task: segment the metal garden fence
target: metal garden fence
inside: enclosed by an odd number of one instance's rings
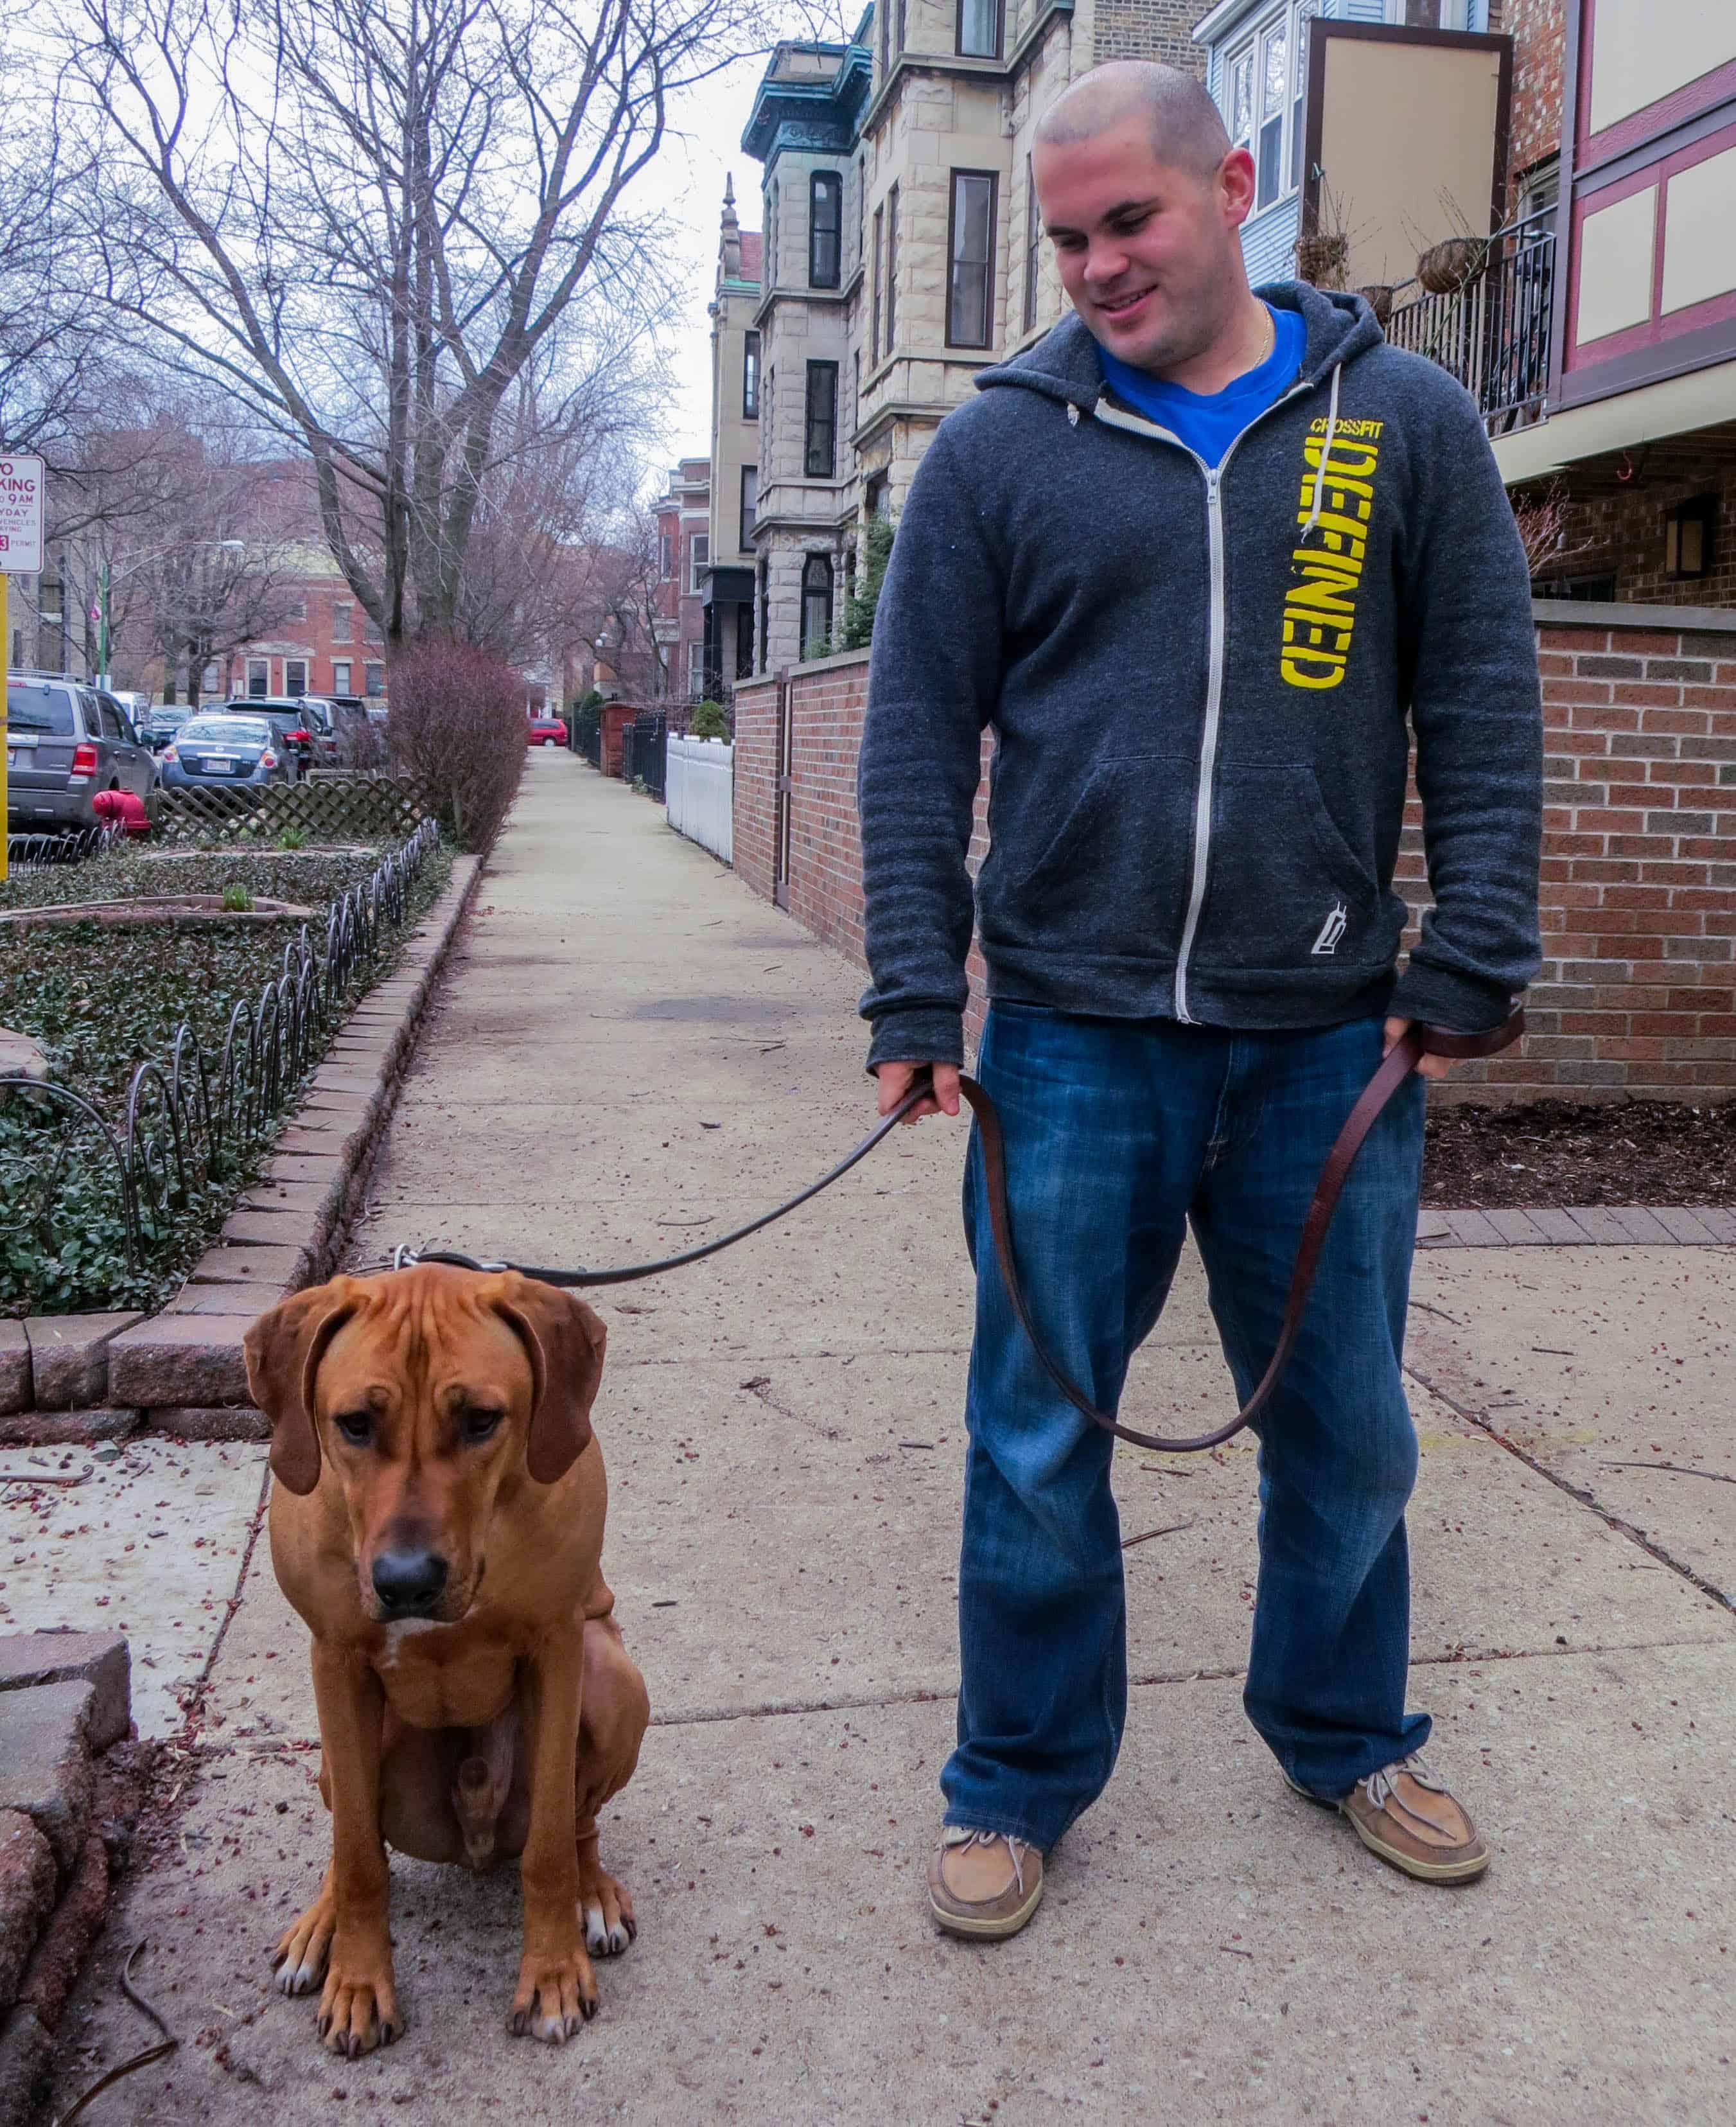
[[[649,795],[662,803],[665,796],[668,720],[663,714],[646,713],[636,717],[622,732],[622,779],[630,784],[643,783]]]
[[[334,902],[328,913],[323,952],[316,951],[307,926],[285,950],[281,973],[253,999],[234,1005],[220,1052],[210,1057],[189,1024],[180,1025],[166,1058],[140,1063],[130,1078],[122,1120],[112,1122],[90,1099],[67,1086],[21,1075],[0,1075],[0,1091],[59,1111],[65,1125],[35,1187],[36,1212],[49,1246],[54,1201],[88,1131],[112,1161],[120,1192],[129,1266],[136,1270],[145,1251],[173,1235],[176,1218],[208,1184],[237,1172],[315,1059],[320,1036],[338,1017],[355,978],[376,960],[391,931],[404,923],[414,879],[438,842],[438,827],[425,819],[373,873]]]

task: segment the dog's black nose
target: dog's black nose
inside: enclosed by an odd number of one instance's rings
[[[449,1572],[446,1561],[428,1551],[383,1551],[374,1561],[371,1577],[376,1594],[387,1611],[399,1616],[428,1615],[442,1592]]]

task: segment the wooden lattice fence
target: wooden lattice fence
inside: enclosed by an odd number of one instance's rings
[[[233,788],[210,787],[168,789],[159,793],[154,819],[155,838],[163,844],[273,842],[286,831],[297,830],[315,843],[403,841],[436,809],[425,792],[412,777],[338,771],[318,772],[296,784]]]

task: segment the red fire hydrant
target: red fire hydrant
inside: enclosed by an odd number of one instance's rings
[[[92,800],[92,808],[99,822],[119,825],[128,836],[144,836],[152,831],[144,800],[130,791],[110,790],[97,793]]]

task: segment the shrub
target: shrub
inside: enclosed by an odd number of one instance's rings
[[[696,739],[721,739],[727,741],[732,736],[727,713],[721,704],[708,699],[699,703],[693,711],[688,736]]]
[[[309,838],[305,829],[292,827],[284,830],[278,837],[277,848],[283,851],[297,851],[305,847]]]
[[[254,907],[253,896],[246,886],[236,883],[223,888],[220,898],[220,908],[225,912],[249,912]]]
[[[449,641],[428,642],[400,656],[390,666],[388,737],[399,764],[419,780],[435,803],[442,823],[463,849],[479,853],[491,845],[517,793],[527,752],[523,689],[507,664],[478,647]]]
[[[842,626],[833,646],[840,651],[865,647],[870,643],[877,602],[893,545],[894,527],[889,519],[874,514],[868,519],[863,539],[863,568],[858,587],[845,605]]]

